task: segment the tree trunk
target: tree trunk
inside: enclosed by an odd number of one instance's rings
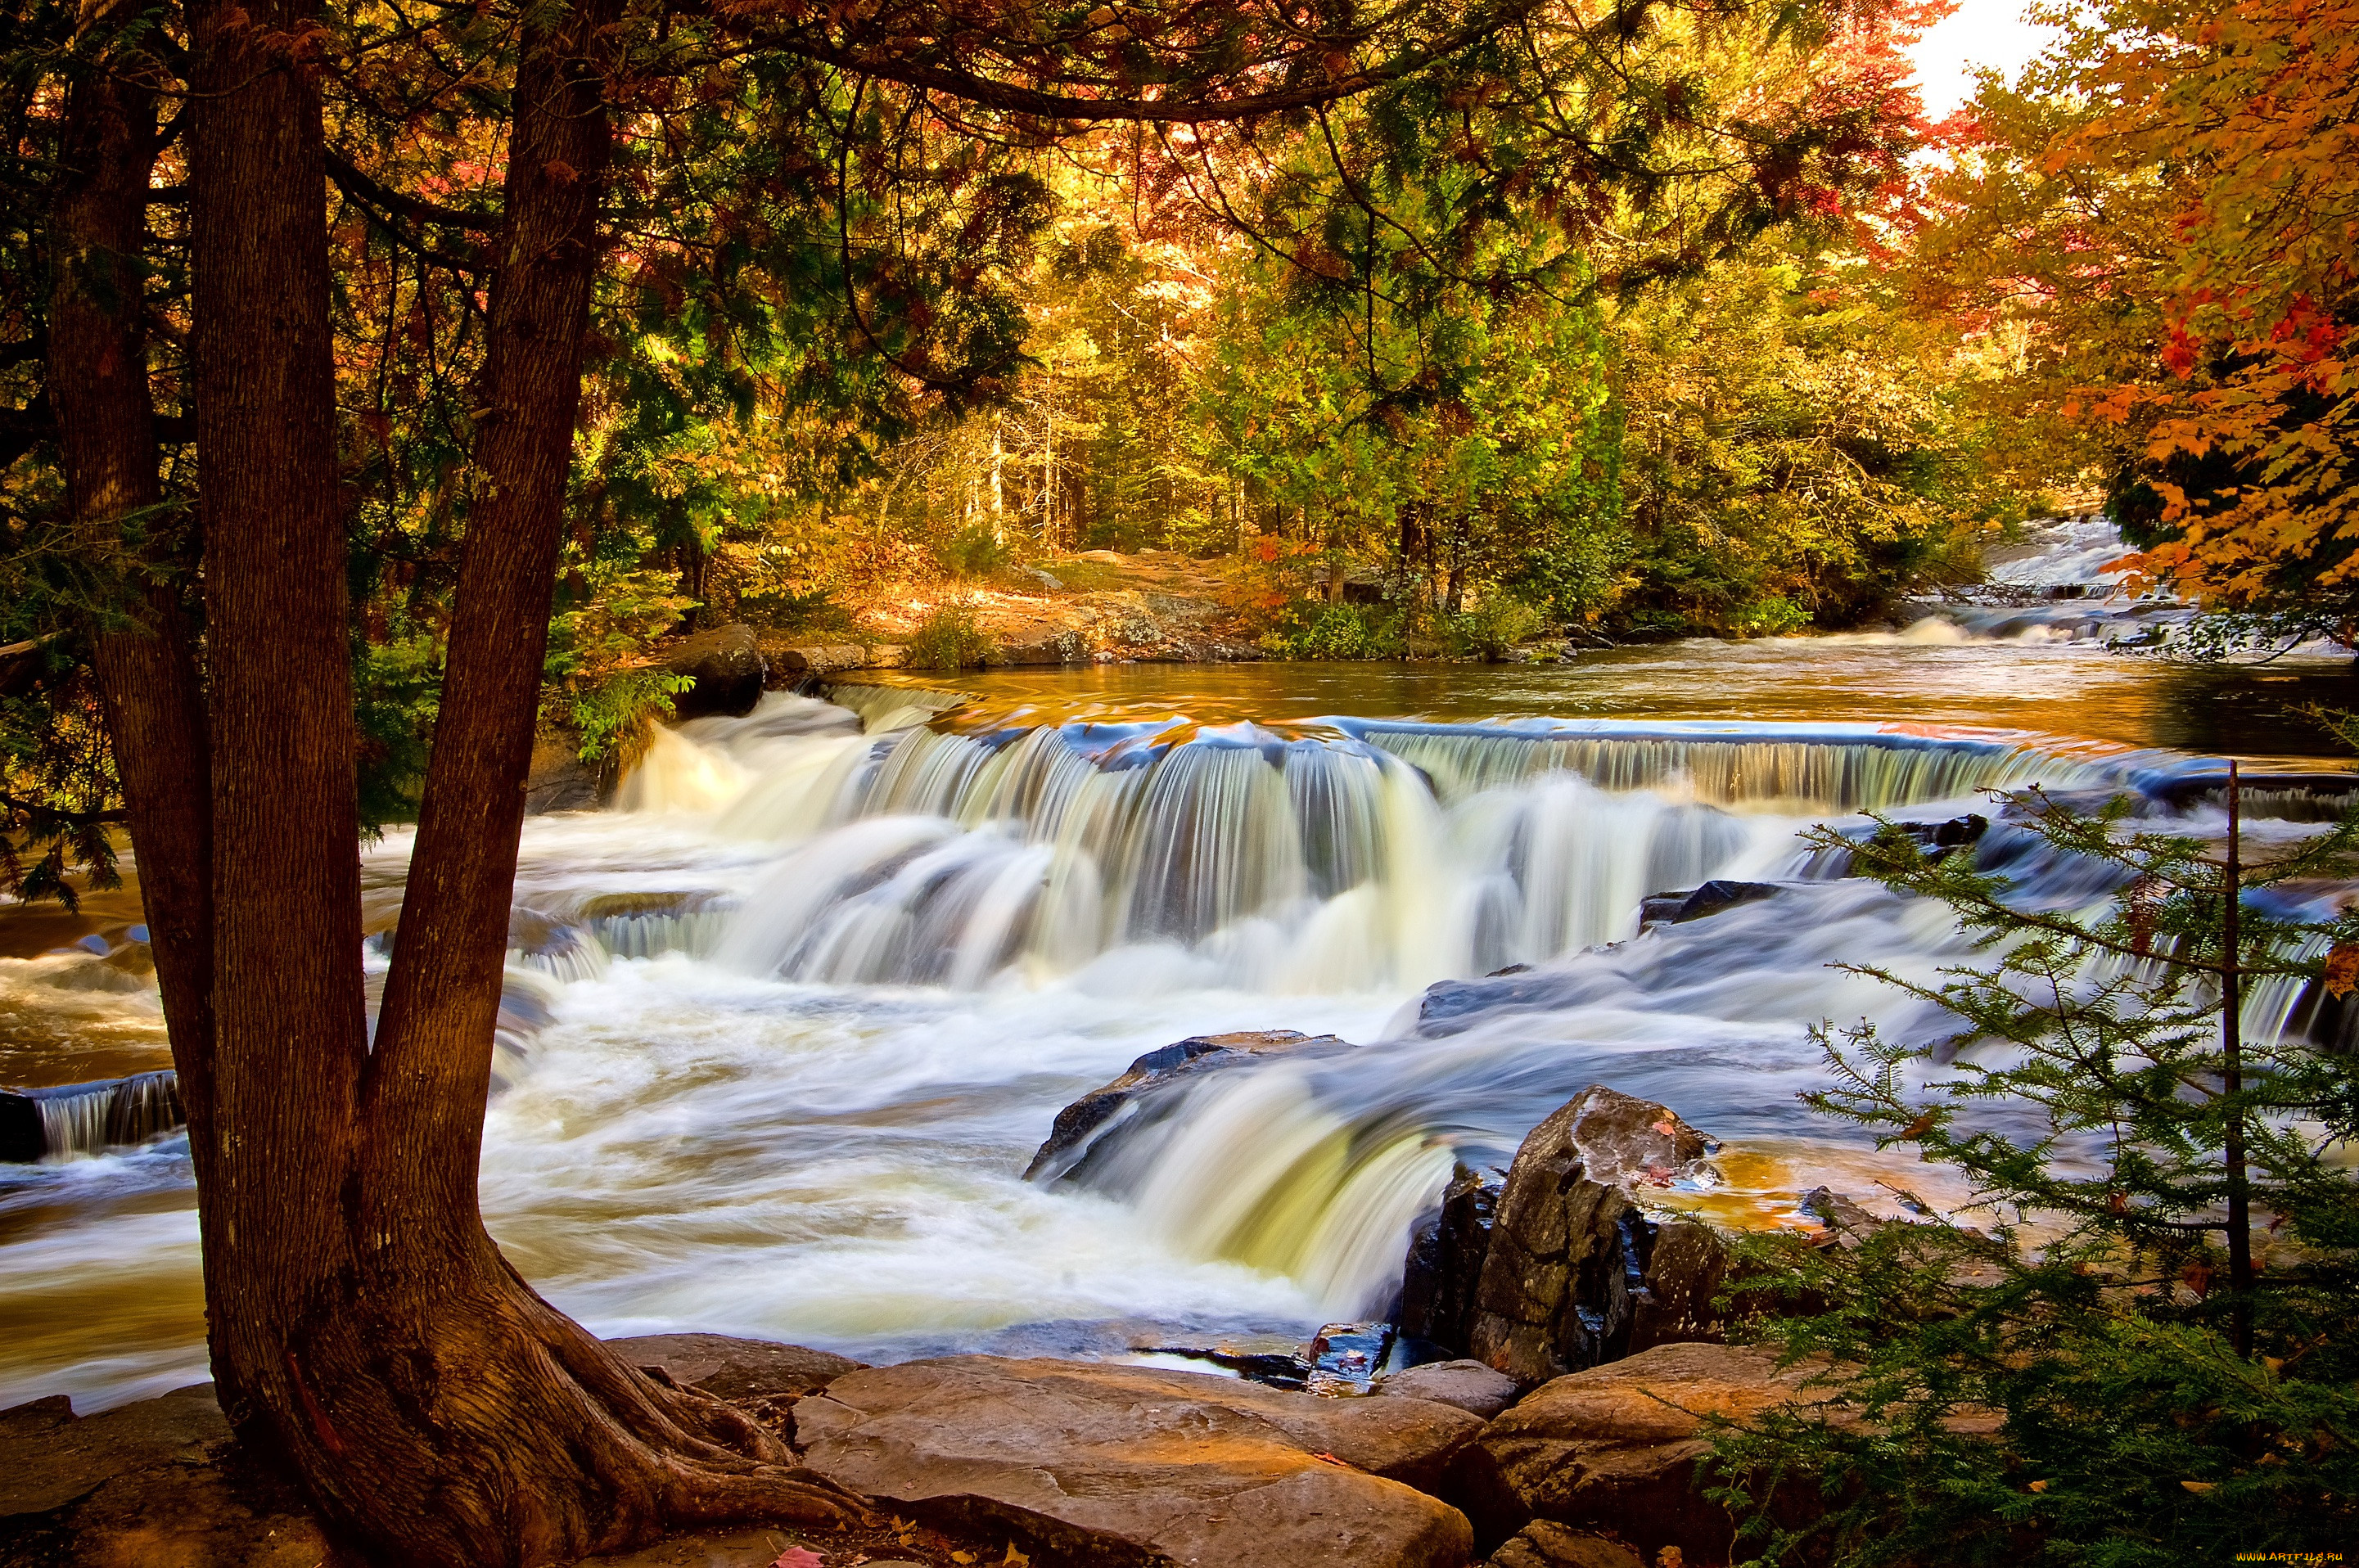
[[[354,749],[349,687],[342,527],[338,503],[320,100],[297,56],[312,16],[301,0],[202,0],[190,7],[196,105],[190,144],[193,372],[206,557],[204,586],[209,640],[215,1155],[198,1193],[213,1360],[232,1422],[249,1438],[283,1444],[309,1476],[319,1454],[346,1449],[311,1368],[317,1335],[343,1310],[352,1273],[343,1209],[357,1138],[355,1107],[366,1045],[361,965]]]
[[[48,388],[57,414],[70,508],[79,524],[119,532],[135,568],[164,565],[157,443],[144,341],[146,203],[157,148],[155,62],[110,49],[96,57],[68,90],[53,223]],[[96,628],[93,664],[125,806],[198,1178],[206,1180],[212,1152],[210,815],[203,699],[177,587],[157,580],[132,598],[143,622]],[[123,18],[101,12],[90,25],[106,28]]]
[[[212,1192],[201,1192],[217,1363],[239,1392],[232,1419],[287,1454],[327,1517],[372,1554],[408,1564],[535,1564],[634,1544],[673,1524],[731,1518],[844,1519],[858,1502],[795,1467],[786,1448],[732,1406],[647,1379],[538,1298],[503,1259],[480,1224],[475,1181],[512,884],[578,396],[608,124],[595,61],[619,4],[598,0],[525,27],[506,181],[507,225],[492,297],[475,487],[419,832],[374,1054],[364,1019],[342,524],[337,499],[320,104],[299,56],[310,16],[300,0],[212,1],[197,12],[196,276],[212,665],[217,1077],[222,1151]]]

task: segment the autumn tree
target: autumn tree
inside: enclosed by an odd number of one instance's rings
[[[2278,0],[2173,0],[2101,6],[2072,16],[2064,39],[2017,84],[1990,83],[1962,119],[1954,169],[1934,181],[1914,261],[1931,310],[1967,314],[2006,368],[1992,402],[2016,419],[2027,457],[2072,463],[2098,478],[2149,572],[2214,608],[2247,617],[2208,641],[2351,634],[2359,564],[2350,469],[2354,401],[2344,350],[2354,311],[2350,256],[2359,197],[2352,174],[2354,32],[2359,12]]]

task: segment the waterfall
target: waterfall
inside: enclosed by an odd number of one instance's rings
[[[1642,898],[1718,876],[1765,876],[1788,864],[1795,831],[1825,815],[1925,806],[2038,779],[2075,785],[2122,776],[2119,763],[2063,757],[2012,736],[1928,734],[1900,727],[1523,724],[1474,727],[1326,720],[1288,734],[1251,725],[1077,723],[969,735],[920,727],[884,734],[819,730],[794,697],[771,697],[745,720],[703,719],[652,748],[623,792],[624,808],[652,818],[697,809],[717,832],[777,848],[733,910],[601,931],[602,946],[617,957],[685,948],[745,971],[812,982],[989,985],[1006,976],[1032,985],[1079,974],[1111,985],[1214,985],[1290,994],[1367,991],[1548,959],[1635,935]]]

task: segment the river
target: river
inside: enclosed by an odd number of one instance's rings
[[[1125,665],[974,674],[963,707],[904,689],[843,689],[844,707],[775,693],[752,715],[666,731],[611,810],[537,817],[525,829],[500,1084],[488,1111],[481,1191],[501,1246],[557,1304],[608,1335],[690,1327],[816,1344],[876,1360],[961,1348],[1114,1356],[1153,1343],[1267,1342],[1384,1306],[1409,1226],[1459,1161],[1503,1163],[1529,1126],[1591,1081],[1662,1100],[1725,1143],[1726,1188],[1694,1199],[1757,1224],[1789,1223],[1795,1193],[1822,1181],[1875,1198],[1887,1183],[1955,1199],[1795,1103],[1821,1070],[1806,1026],[1869,1017],[1905,1033],[1940,1022],[1836,961],[1927,974],[1964,953],[1939,911],[1843,878],[1797,846],[1800,829],[1874,809],[1930,821],[1991,807],[1982,790],[2032,782],[2153,791],[2200,828],[2218,816],[2190,790],[2223,754],[2273,767],[2334,765],[2303,704],[2359,705],[2346,657],[2195,670],[2107,648],[2175,611],[2123,600],[2098,571],[2109,545],[2087,524],[2060,526],[1997,568],[2019,591],[1941,609],[1900,632],[1600,651],[1551,665]],[[196,1233],[183,1141],[0,1166],[0,1405],[61,1391],[86,1411],[204,1378]],[[0,1081],[60,1085],[167,1065],[152,990],[97,957],[132,935],[136,901],[96,897],[80,919],[25,909],[1,922]],[[1249,1029],[1333,1033],[1359,1047],[1215,1076],[1108,1130],[1079,1183],[1021,1179],[1057,1110],[1150,1049],[1197,1033]],[[1714,875],[1779,881],[1777,897],[1637,936],[1638,900]],[[373,929],[396,919],[408,840],[398,830],[366,851]],[[2274,1029],[2295,999],[2267,994],[2247,1016]],[[2071,868],[2027,865],[2071,897]]]

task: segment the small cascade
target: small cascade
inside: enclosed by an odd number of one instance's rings
[[[1904,634],[1912,640],[2147,645],[2193,613],[2168,592],[2133,593],[2125,558],[2136,551],[2103,514],[2055,519],[2034,525],[2021,542],[1994,549],[1987,559],[1987,582],[1947,593],[1940,603],[1919,606],[1927,614]],[[1933,636],[1935,627],[1950,635]]]
[[[105,1081],[0,1093],[0,1159],[58,1161],[94,1157],[111,1149],[137,1147],[180,1130],[186,1117],[178,1091],[177,1073],[168,1069]]]

